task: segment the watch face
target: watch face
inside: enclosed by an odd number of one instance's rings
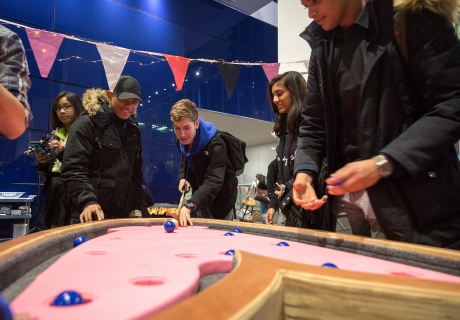
[[[382,161],[378,166],[379,170],[384,177],[389,176],[392,172],[391,164],[390,163],[386,161]]]
[[[391,163],[381,156],[377,156],[372,159],[376,162],[378,172],[385,178],[389,176],[393,173],[393,167]]]

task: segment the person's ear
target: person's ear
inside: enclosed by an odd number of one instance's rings
[[[109,90],[106,91],[107,95],[107,96],[109,100],[112,99],[113,93]]]
[[[195,123],[196,130],[197,129],[199,128],[200,121],[198,118]]]

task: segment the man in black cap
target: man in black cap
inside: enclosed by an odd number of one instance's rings
[[[140,132],[135,116],[136,111],[141,100],[141,89],[138,81],[129,76],[121,76],[112,92],[108,90],[92,89],[87,90],[83,96],[83,102],[85,109],[82,116],[75,121],[70,130],[64,154],[61,176],[67,188],[69,202],[71,209],[70,223],[84,222],[114,218],[141,217],[142,197],[142,152]]]

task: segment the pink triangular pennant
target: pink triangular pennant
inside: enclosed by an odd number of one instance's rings
[[[118,47],[101,43],[96,44],[96,45],[102,61],[108,82],[109,90],[113,91],[118,80],[123,70],[130,52],[130,50],[120,47]]]
[[[263,69],[268,80],[271,81],[275,76],[279,74],[280,63],[261,63],[261,65]]]
[[[167,60],[170,67],[173,73],[176,84],[176,91],[180,91],[182,89],[186,73],[188,68],[189,62],[190,60],[186,58],[179,56],[175,56],[164,54],[163,55]]]
[[[64,37],[63,35],[59,34],[35,29],[25,28],[32,49],[41,75],[44,79],[47,77],[52,66],[55,60],[56,56],[61,44]]]

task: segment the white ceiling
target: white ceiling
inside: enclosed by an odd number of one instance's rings
[[[245,141],[247,146],[253,146],[272,143],[276,143],[277,139],[271,135],[271,133],[274,123],[245,117],[238,116],[212,111],[201,109],[199,109],[199,115],[204,121],[213,123],[219,130],[228,132],[242,140]]]

